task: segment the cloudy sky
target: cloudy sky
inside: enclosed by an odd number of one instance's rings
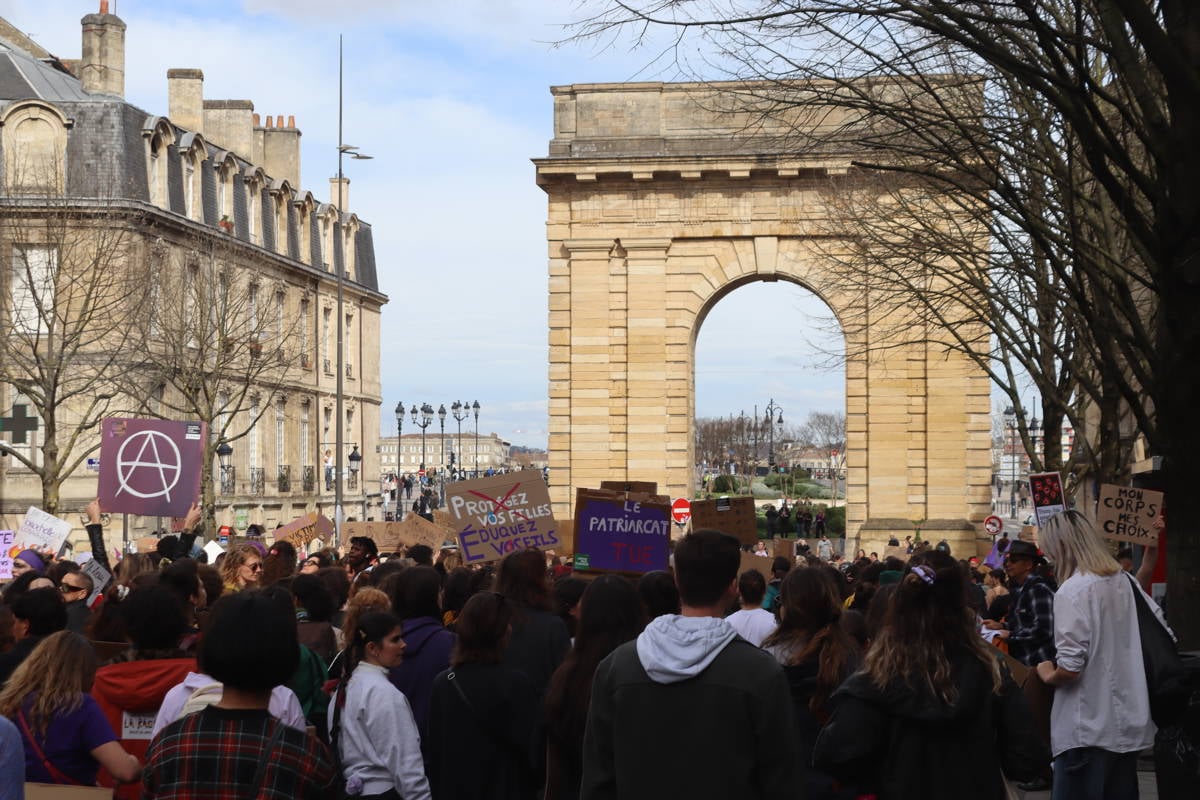
[[[203,69],[207,99],[251,99],[260,114],[294,115],[303,134],[302,185],[320,197],[328,196],[328,178],[336,173],[338,33],[345,35],[345,141],[375,157],[372,161],[346,161],[351,209],[374,225],[381,288],[391,299],[382,314],[383,434],[395,433],[391,411],[400,399],[407,405],[479,400],[481,431],[493,431],[518,444],[545,447],[547,373],[545,195],[535,184],[531,158],[545,155],[552,132],[551,84],[679,79],[666,68],[646,68],[654,49],[587,45],[550,46],[569,35],[562,25],[582,15],[571,0],[213,0],[203,3],[114,0],[111,9],[127,23],[126,98],[149,112],[167,113],[166,70],[175,67]],[[823,352],[831,348],[824,306],[801,288],[782,283],[744,286],[720,302],[706,320],[697,344],[697,412],[702,416],[723,416],[777,400],[789,421],[801,421],[810,410],[843,410],[845,374]],[[81,16],[96,12],[100,0],[0,0],[0,15],[61,58],[79,58]]]

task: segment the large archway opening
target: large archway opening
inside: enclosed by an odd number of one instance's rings
[[[803,285],[786,279],[771,281],[753,280],[734,285],[714,297],[698,318],[694,347],[693,483],[696,496],[753,495],[764,535],[815,536],[818,526],[836,540],[844,539],[846,498],[846,398],[845,339],[836,316],[823,299]]]

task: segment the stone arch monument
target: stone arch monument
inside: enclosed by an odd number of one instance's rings
[[[955,553],[972,552],[991,497],[990,387],[985,375],[964,355],[932,347],[919,337],[875,348],[877,311],[863,294],[830,288],[825,265],[829,244],[821,238],[831,207],[823,201],[822,188],[853,174],[852,153],[792,154],[782,138],[760,128],[747,135],[747,119],[713,110],[721,85],[643,83],[554,86],[554,135],[547,158],[535,159],[538,182],[549,197],[549,451],[552,497],[558,517],[570,518],[575,489],[597,487],[602,480],[654,480],[665,495],[690,497],[695,489],[693,446],[695,342],[703,318],[722,296],[748,282],[790,280],[822,297],[840,321],[846,338],[847,532],[853,544],[880,551],[891,534],[902,538],[919,528],[923,538],[956,544]]]

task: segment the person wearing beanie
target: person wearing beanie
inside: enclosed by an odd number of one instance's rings
[[[25,549],[18,554],[13,560],[12,573],[13,578],[17,578],[29,571],[45,572],[45,559],[32,549]]]

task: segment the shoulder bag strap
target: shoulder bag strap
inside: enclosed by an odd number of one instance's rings
[[[476,719],[485,733],[497,743],[505,753],[512,757],[524,775],[536,784],[530,764],[528,754],[507,736],[493,727],[488,720],[481,715],[466,694],[454,671],[450,671],[447,675],[447,681],[452,685],[471,713]]]
[[[82,785],[81,782],[65,774],[54,765],[45,754],[32,733],[22,709],[18,713],[18,719],[22,732],[33,748],[35,755],[41,762],[54,783],[70,785]]]

